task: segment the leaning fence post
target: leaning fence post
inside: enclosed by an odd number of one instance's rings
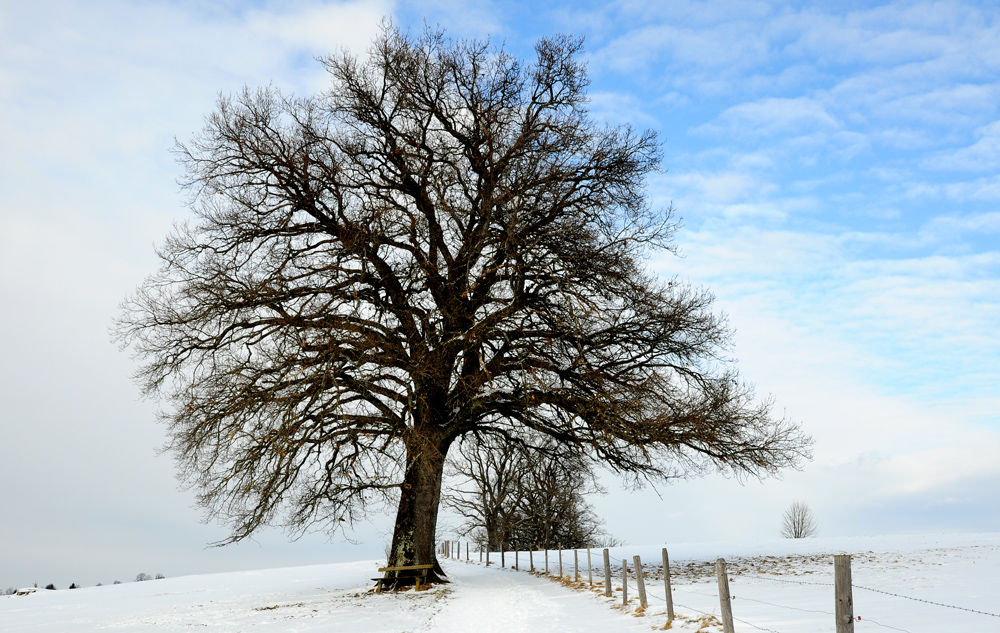
[[[719,595],[724,633],[734,633],[734,626],[725,560],[722,558],[717,559],[716,568],[719,591]]]
[[[854,633],[854,622],[852,588],[851,555],[834,555],[836,633]]]
[[[674,618],[672,595],[670,580],[669,561],[667,548],[663,548],[662,553],[664,584],[667,614],[667,624],[671,623]]]
[[[634,566],[637,582],[638,593],[641,607],[644,609],[648,606],[644,583],[643,569],[641,563],[640,556],[636,555],[633,558]]]
[[[604,573],[605,581],[605,597],[612,597],[612,590],[611,579],[610,564],[609,549],[604,547],[603,552]]]
[[[622,602],[623,606],[627,606],[628,600],[627,571],[628,573],[627,563],[627,559],[623,559],[622,564],[622,579],[623,583],[622,594]]]
[[[592,590],[593,586],[592,568],[591,559],[591,552],[589,546],[587,549],[588,580],[589,586]]]

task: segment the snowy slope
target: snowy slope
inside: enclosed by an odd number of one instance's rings
[[[41,591],[29,596],[0,598],[0,632],[191,631],[335,631],[339,633],[499,631],[506,633],[572,631],[582,632],[645,631],[665,624],[663,586],[659,574],[660,546],[614,548],[612,552],[615,596],[609,600],[587,586],[586,553],[580,554],[582,581],[574,587],[527,573],[454,561],[443,562],[453,582],[427,591],[374,594],[368,592],[378,561],[184,577],[73,590]],[[860,589],[864,587],[1000,615],[1000,534],[876,538],[784,540],[731,543],[678,544],[670,547],[672,579],[677,614],[674,630],[715,632],[718,626],[707,626],[704,614],[719,614],[713,563],[719,555],[727,559],[737,632],[772,631],[779,633],[829,632],[833,629],[832,553],[853,553],[854,594],[857,631],[955,631],[1000,632],[1000,618]],[[630,581],[628,608],[621,608],[621,560],[639,554],[643,560],[650,606],[639,616],[634,576]],[[599,551],[593,551],[595,585],[603,580]],[[564,574],[573,575],[572,552],[564,552]],[[557,554],[550,552],[550,571],[555,574]],[[527,567],[527,555],[521,553],[521,568]],[[535,554],[536,566],[541,568],[543,557]]]

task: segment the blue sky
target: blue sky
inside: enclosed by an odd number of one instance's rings
[[[439,23],[456,37],[491,37],[519,55],[530,56],[536,38],[561,31],[586,36],[592,113],[596,119],[660,131],[666,169],[648,182],[657,204],[674,204],[685,225],[678,238],[683,257],[658,256],[650,267],[712,289],[736,333],[733,353],[747,379],[817,438],[814,461],[773,481],[740,483],[717,475],[632,494],[618,489],[595,502],[611,532],[631,543],[775,537],[782,509],[795,497],[811,503],[824,535],[1000,530],[1000,337],[1000,11],[987,3],[529,2],[56,2],[30,3],[0,2],[0,375],[0,505],[6,538],[0,540],[0,585],[130,580],[137,572],[174,574],[380,556],[387,522],[361,527],[357,545],[313,535],[291,544],[278,532],[227,550],[203,550],[222,528],[199,524],[191,493],[176,490],[170,457],[154,453],[164,436],[153,420],[156,403],[137,400],[130,359],[110,343],[106,332],[122,298],[157,266],[152,248],[185,213],[170,146],[197,131],[219,93],[268,83],[303,95],[323,89],[325,77],[315,57],[344,47],[362,54],[383,15],[412,30]]]

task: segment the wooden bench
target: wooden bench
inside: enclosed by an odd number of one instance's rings
[[[433,568],[434,564],[427,564],[423,565],[401,566],[386,567],[380,568],[377,570],[383,573],[382,577],[371,579],[377,581],[376,593],[381,593],[382,583],[387,580],[399,578],[399,576],[391,577],[388,575],[395,572],[416,570],[418,573],[414,575],[415,585],[415,590],[419,591],[420,582],[422,578],[426,579],[429,570]]]

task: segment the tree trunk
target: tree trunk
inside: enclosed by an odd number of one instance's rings
[[[434,564],[427,577],[429,582],[447,582],[436,556],[435,540],[445,458],[447,450],[447,443],[430,441],[425,436],[407,443],[408,462],[401,491],[388,566],[402,566]],[[383,582],[383,586],[403,586],[412,585],[415,572],[396,572],[397,581],[390,580]]]

